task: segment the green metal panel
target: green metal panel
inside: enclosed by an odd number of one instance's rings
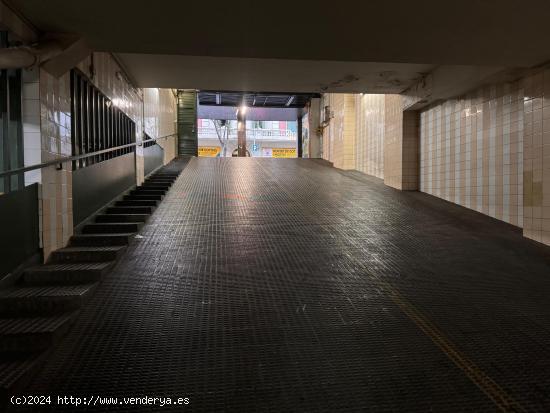
[[[178,95],[178,155],[197,156],[198,154],[197,121],[197,95],[195,91],[187,91],[179,90]]]
[[[35,254],[39,252],[39,229],[38,200],[38,184],[33,184],[20,190],[14,191],[0,196],[0,226],[1,230],[0,243],[0,279],[33,256]]]

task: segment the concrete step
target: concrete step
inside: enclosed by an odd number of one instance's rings
[[[117,201],[115,202],[115,206],[135,206],[139,207],[144,206],[157,206],[158,202],[159,201],[153,200],[123,200],[121,201]]]
[[[51,286],[16,286],[0,291],[0,314],[3,316],[39,315],[52,314],[57,314],[78,309],[91,294],[98,283],[92,283],[90,284]]]
[[[150,184],[152,185],[144,186],[140,186],[136,188],[136,190],[141,191],[162,191],[165,193],[171,188],[168,186],[158,186],[161,184]]]
[[[165,182],[172,183],[177,179],[173,177],[168,177],[156,176],[154,177],[150,177],[145,179],[144,181],[147,182]]]
[[[175,176],[175,177],[179,176],[180,173],[175,171],[159,170],[153,174],[149,176]]]
[[[142,222],[142,223],[146,221],[150,215],[146,214],[100,214],[95,216],[95,221],[99,223],[115,222]]]
[[[141,187],[145,187],[153,185],[158,185],[165,186],[169,187],[172,186],[172,182],[168,181],[165,181],[155,180],[153,181],[145,181],[141,186]]]
[[[142,194],[132,194],[128,195],[124,195],[123,199],[126,200],[153,200],[158,201],[162,200],[163,196],[163,195]]]
[[[178,178],[172,177],[163,177],[159,176],[157,177],[153,177],[147,178],[143,181],[146,182],[167,182],[171,184]]]
[[[68,247],[56,250],[50,256],[50,263],[85,262],[98,262],[115,261],[122,255],[126,248],[125,246],[98,246],[92,247],[80,246],[78,247]]]
[[[154,208],[149,206],[148,207],[142,206],[143,207],[130,206],[127,206],[123,207],[109,207],[105,210],[106,214],[149,214],[149,215],[153,212]]]
[[[163,184],[145,184],[142,186],[140,186],[135,189],[137,190],[141,190],[152,191],[150,190],[158,191],[162,191],[167,192],[170,188],[171,187]]]
[[[149,177],[145,179],[145,182],[154,181],[161,181],[174,182],[177,178],[169,176],[152,176],[154,177]]]
[[[140,188],[142,189],[137,189],[130,191],[130,195],[155,195],[162,196],[167,192],[164,190],[160,190],[152,189]]]
[[[0,355],[0,411],[5,411],[10,397],[15,394],[20,394],[33,377],[36,372],[42,365],[45,360],[44,353],[29,354],[27,353],[15,354],[4,354]]]
[[[23,275],[24,282],[28,285],[73,285],[97,282],[114,266],[114,262],[110,261],[109,262],[77,263],[48,264],[27,269]]]
[[[0,319],[0,352],[4,353],[11,352],[19,353],[26,352],[35,352],[42,351],[59,341],[62,336],[68,331],[77,313],[72,311],[72,313],[54,316],[22,318],[4,318]]]
[[[171,186],[173,182],[172,181],[168,182],[164,181],[158,181],[154,180],[156,181],[147,181],[143,182],[140,186],[144,186],[157,185]]]
[[[123,246],[128,245],[135,234],[133,233],[104,233],[102,234],[80,234],[72,236],[70,242],[70,246]]]
[[[143,224],[138,222],[128,223],[93,223],[85,225],[82,229],[82,233],[86,234],[123,233],[127,233],[138,232]]]
[[[150,183],[144,182],[143,184],[138,187],[138,188],[157,189],[165,189],[165,190],[169,189],[171,185],[170,184],[160,183]]]

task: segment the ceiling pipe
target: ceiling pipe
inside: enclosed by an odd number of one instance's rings
[[[49,60],[58,55],[63,51],[63,46],[57,41],[53,40],[49,40],[36,45],[7,48],[0,48],[0,69],[7,69],[28,68],[40,65],[40,64]]]

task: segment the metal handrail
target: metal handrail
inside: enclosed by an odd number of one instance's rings
[[[106,153],[114,152],[114,151],[126,148],[141,146],[146,142],[155,141],[169,138],[173,136],[177,136],[177,133],[168,135],[156,138],[152,138],[138,142],[119,146],[85,154],[63,157],[50,161],[38,164],[27,166],[6,171],[0,172],[0,178],[18,174],[38,169],[42,169],[50,166],[59,165],[61,170],[62,163],[71,162],[77,160],[84,159]]]

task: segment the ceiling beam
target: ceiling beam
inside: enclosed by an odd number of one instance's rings
[[[403,100],[403,108],[406,110],[418,110],[439,101],[458,97],[470,91],[489,84],[512,82],[525,75],[530,70],[512,69],[506,69],[502,67],[483,67],[461,66],[441,66],[430,73],[418,82],[406,90],[402,92]]]
[[[38,31],[30,23],[2,1],[0,1],[0,26],[1,28],[10,32],[23,42],[28,44],[37,42],[39,38]]]

